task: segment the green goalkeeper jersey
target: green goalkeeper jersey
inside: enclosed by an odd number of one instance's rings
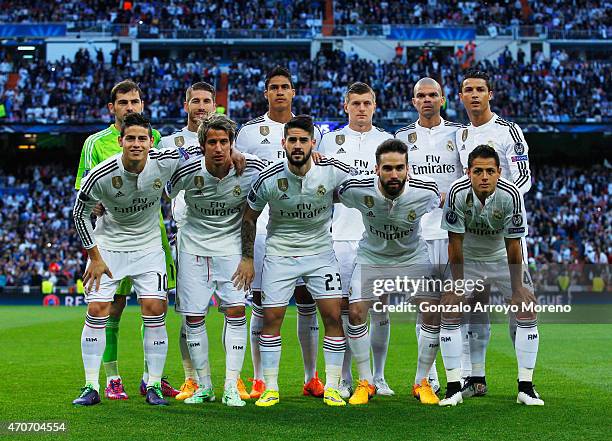
[[[75,184],[76,190],[80,189],[81,180],[85,176],[98,164],[108,158],[123,151],[118,143],[118,139],[120,132],[113,123],[108,128],[90,135],[85,142],[81,154]],[[157,146],[161,138],[160,134],[157,130],[153,129],[153,134],[154,142],[153,147]]]

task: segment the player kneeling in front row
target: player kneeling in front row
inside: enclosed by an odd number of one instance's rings
[[[225,321],[223,331],[223,343],[226,354],[226,376],[222,403],[231,406],[238,407],[246,405],[238,393],[237,384],[243,364],[247,341],[244,292],[235,288],[231,278],[241,259],[240,236],[241,220],[251,183],[264,167],[264,163],[249,154],[246,160],[246,169],[240,177],[232,165],[231,153],[236,133],[236,123],[222,115],[214,114],[202,122],[198,130],[198,138],[204,157],[193,158],[182,165],[173,175],[167,185],[167,192],[172,198],[184,189],[187,208],[183,223],[178,232],[177,248],[178,274],[176,311],[186,316],[186,337],[189,353],[200,382],[199,387],[192,397],[185,399],[185,403],[190,404],[216,400],[210,379],[208,356],[208,340],[205,320],[212,294],[216,293],[224,307]]]
[[[84,180],[77,196],[73,213],[76,229],[90,257],[83,279],[87,287],[86,298],[88,309],[81,340],[82,356],[85,370],[86,384],[78,398],[72,402],[77,405],[91,405],[99,403],[99,376],[100,364],[105,345],[105,328],[114,294],[122,279],[130,278],[140,302],[144,327],[144,351],[150,375],[146,386],[146,401],[153,405],[168,405],[162,395],[161,380],[168,347],[168,338],[165,323],[167,278],[166,266],[159,225],[160,201],[164,184],[190,153],[199,154],[199,150],[194,149],[190,152],[184,150],[150,151],[153,142],[152,131],[149,121],[141,115],[133,113],[124,118],[119,141],[123,152],[108,159],[96,166]],[[97,220],[95,231],[91,229],[90,214],[99,201],[106,207],[106,214]]]
[[[366,404],[375,392],[370,364],[370,336],[366,322],[368,309],[374,305],[374,309],[380,311],[387,295],[378,299],[371,286],[372,278],[383,278],[391,272],[401,271],[402,275],[412,279],[428,279],[432,273],[425,242],[419,235],[421,217],[440,205],[440,196],[435,181],[428,177],[408,177],[408,156],[406,144],[399,140],[391,139],[380,144],[376,151],[376,176],[350,178],[343,183],[338,192],[339,201],[349,208],[355,208],[361,212],[365,230],[359,245],[349,291],[349,314],[348,341],[359,372],[359,385],[349,400],[350,404]],[[419,360],[415,384],[417,396],[425,404],[436,404],[439,400],[427,382],[427,377],[438,349],[439,321],[435,314],[424,316],[424,324],[433,336],[431,342],[419,343]],[[420,300],[437,303],[440,295],[432,292],[433,298]],[[423,338],[430,333],[422,332]]]
[[[326,376],[324,403],[333,406],[341,406],[347,404],[340,396],[338,389],[346,341],[343,333],[340,314],[342,293],[338,263],[333,252],[330,230],[334,191],[349,174],[351,168],[335,160],[323,160],[315,165],[310,155],[315,144],[312,118],[298,115],[285,124],[283,146],[286,152],[286,159],[272,164],[262,171],[258,179],[253,185],[248,198],[249,205],[243,218],[242,229],[242,260],[235,274],[235,280],[239,287],[250,284],[253,278],[253,251],[257,218],[267,204],[270,208],[270,214],[262,279],[262,303],[264,314],[264,323],[260,341],[261,356],[266,389],[255,404],[259,406],[272,406],[279,402],[278,377],[281,349],[280,328],[297,280],[301,277],[318,305],[325,328],[324,349]]]
[[[530,310],[529,305],[533,306],[536,302],[530,276],[523,261],[521,239],[528,232],[523,198],[515,184],[500,177],[501,172],[499,157],[494,149],[486,145],[479,145],[470,154],[468,160],[468,174],[452,183],[446,199],[441,227],[449,231],[449,260],[454,281],[472,281],[477,288],[479,279],[487,278],[487,284],[494,283],[518,310],[516,317],[518,326],[515,347],[518,364],[518,391],[517,402],[529,405],[544,405],[543,401],[535,390],[532,381],[538,350],[539,338],[536,313]],[[439,402],[441,406],[456,405],[462,402],[461,375],[462,338],[460,328],[461,312],[442,313],[440,345],[447,375],[447,389],[445,398]],[[443,303],[453,305],[466,302],[465,298],[449,291],[443,295]],[[481,284],[483,292],[489,288]]]

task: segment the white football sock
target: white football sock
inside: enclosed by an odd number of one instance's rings
[[[352,346],[349,342],[349,346],[345,351],[342,366],[342,370],[341,379],[352,385],[353,380],[352,375]],[[342,311],[341,314],[342,325],[345,336],[349,337],[349,315],[348,311]],[[368,370],[370,370],[369,364],[370,340],[368,334]],[[367,330],[367,324],[366,327]]]
[[[418,338],[418,356],[417,367],[414,384],[420,384],[421,380],[429,377],[429,373],[435,360],[439,347],[440,328],[437,326],[422,324],[421,327]]]
[[[165,313],[157,316],[148,316],[142,315],[144,327],[144,338],[143,343],[145,355],[149,373],[149,378],[146,386],[150,386],[161,382],[168,348],[168,337],[165,322]]]
[[[330,388],[337,389],[339,384],[342,367],[342,362],[346,348],[346,337],[336,337],[324,336],[323,348],[325,363],[326,380],[325,389]]]
[[[297,308],[297,333],[301,348],[303,358],[305,382],[306,383],[315,376],[317,360],[319,332],[319,326],[317,316],[316,303],[308,304],[296,304]]]
[[[253,303],[252,308],[250,324],[250,334],[249,332],[251,354],[253,367],[253,378],[256,380],[263,380],[262,364],[259,345],[259,341],[263,325],[263,308]]]
[[[517,319],[517,327],[515,348],[517,359],[519,373],[518,378],[519,381],[532,381],[533,371],[535,367],[539,345],[539,334],[537,326],[537,320],[523,320]]]
[[[208,358],[208,339],[205,319],[194,322],[186,322],[185,325],[187,347],[190,355],[190,359],[199,381],[198,385],[205,388],[211,386],[208,384],[204,384],[206,379],[210,379],[210,370]]]
[[[81,337],[81,345],[82,357],[86,378],[85,383],[90,384],[99,392],[100,387],[99,382],[99,374],[101,362],[106,343],[106,334],[105,327],[109,316],[95,317],[86,314],[85,322]]]
[[[181,317],[181,326],[179,334],[179,346],[181,355],[182,363],[184,371],[185,381],[190,378],[197,382],[198,380],[197,374],[192,364],[187,344],[186,335],[186,318],[183,314]]]
[[[468,322],[461,324],[462,342],[462,359],[461,363],[462,375],[465,378],[471,376],[472,368],[470,353],[469,326],[469,313],[467,318]]]
[[[282,346],[281,335],[268,335],[261,333],[259,342],[262,366],[263,374],[267,390],[279,391],[278,382],[278,376]]]
[[[389,314],[385,312],[381,313],[375,312],[371,309],[370,316],[370,334],[373,362],[373,371],[374,378],[384,378],[384,372],[390,337],[390,321]]]
[[[240,375],[244,360],[247,342],[247,334],[246,317],[244,315],[231,317],[226,315],[225,320],[223,334],[223,343],[226,353],[226,388],[228,380],[235,384]]]
[[[470,357],[472,366],[471,373],[471,377],[485,377],[485,371],[486,353],[490,337],[490,322],[488,312],[471,313],[471,321],[469,326],[470,344]]]
[[[461,373],[462,336],[461,335],[460,324],[450,323],[444,321],[443,318],[440,331],[440,348],[447,376],[447,382],[453,382],[460,381]]]
[[[369,384],[373,384],[373,377],[370,365],[370,336],[367,323],[365,323],[358,325],[351,325],[349,322],[347,334],[349,346],[354,358],[355,359],[360,380],[367,380]]]

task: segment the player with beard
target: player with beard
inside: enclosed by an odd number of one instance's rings
[[[432,274],[432,268],[426,251],[427,247],[420,233],[421,218],[440,205],[440,195],[434,180],[427,177],[408,176],[408,153],[406,144],[399,140],[391,139],[382,143],[376,150],[376,177],[364,176],[349,179],[341,185],[338,194],[339,201],[348,207],[357,209],[361,214],[365,231],[359,245],[349,290],[349,312],[348,341],[359,372],[359,385],[349,400],[349,404],[366,404],[375,391],[375,380],[370,369],[370,336],[366,321],[369,308],[380,311],[385,304],[364,281],[369,279],[367,275],[376,273],[376,268],[384,268],[383,273],[394,267],[400,270],[402,275],[414,279],[429,279]],[[433,357],[423,358],[419,347],[419,361],[417,374],[420,384],[420,400],[427,404],[438,404],[438,399],[427,383],[426,377],[433,363]],[[439,292],[420,292],[415,294],[419,303],[438,304]],[[439,326],[438,314],[423,314],[423,328],[428,330]],[[438,346],[438,333],[424,343]]]
[[[277,66],[266,75],[264,95],[268,103],[267,113],[246,123],[239,131],[236,141],[236,148],[240,151],[254,155],[270,163],[285,159],[286,153],[282,145],[284,125],[295,116],[291,112],[292,102],[296,92],[290,72],[285,67]],[[295,298],[297,309],[297,332],[302,352],[304,367],[304,379],[303,394],[321,397],[324,393],[324,386],[317,375],[316,366],[318,350],[319,330],[315,302],[304,285],[304,281],[299,280],[295,290]],[[254,372],[252,389],[250,393],[250,398],[259,398],[265,389],[262,372],[259,339],[263,323],[263,311],[261,305],[261,279],[269,213],[266,206],[258,220],[255,247],[255,278],[251,286],[253,306],[250,323],[250,345]],[[314,125],[314,134],[315,146],[321,141],[320,130]]]
[[[263,327],[259,342],[266,389],[256,403],[257,406],[273,406],[279,402],[278,374],[281,351],[281,341],[280,330],[289,301],[293,295],[297,280],[302,278],[317,304],[325,327],[324,350],[326,381],[323,400],[329,406],[341,406],[346,404],[339,394],[338,387],[346,341],[343,332],[340,314],[342,293],[338,263],[334,255],[330,231],[334,191],[349,174],[350,167],[333,159],[326,159],[315,164],[310,156],[315,145],[314,124],[309,116],[296,116],[284,125],[283,146],[287,154],[287,159],[272,164],[263,170],[253,185],[248,198],[249,207],[244,214],[242,226],[242,259],[234,277],[237,287],[250,286],[254,276],[254,247],[257,219],[268,204],[270,214],[263,267],[261,296],[263,311]]]

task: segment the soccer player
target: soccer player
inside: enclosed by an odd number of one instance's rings
[[[488,74],[477,70],[467,70],[461,83],[459,95],[470,121],[467,127],[457,131],[456,145],[459,151],[463,167],[467,169],[467,159],[469,154],[476,146],[485,144],[494,148],[498,154],[503,177],[515,184],[523,195],[531,188],[531,176],[529,166],[528,147],[521,129],[517,124],[504,120],[490,110],[490,102],[493,98],[493,90]],[[485,395],[487,390],[485,375],[485,367],[486,351],[490,337],[489,315],[485,312],[471,312],[469,320],[465,320],[462,331],[465,338],[467,326],[468,343],[464,347],[463,359],[465,384],[464,397]],[[516,321],[511,313],[510,318],[510,336],[514,342],[516,330]],[[522,240],[523,260],[527,261],[528,254],[525,240]]]
[[[344,96],[344,109],[348,116],[348,124],[343,128],[324,134],[317,150],[325,156],[337,159],[353,167],[362,174],[375,174],[376,149],[384,141],[393,137],[392,135],[372,124],[373,115],[376,109],[376,95],[370,86],[359,81],[349,86]],[[332,224],[332,232],[334,251],[339,262],[344,296],[343,300],[342,319],[345,336],[348,331],[348,291],[355,260],[358,243],[365,230],[358,211],[339,204],[334,209]],[[390,333],[390,322],[388,313],[371,311],[370,316],[370,339],[372,348],[376,393],[382,395],[394,395],[393,391],[385,381],[384,369],[388,348]],[[339,388],[342,397],[346,399],[352,395],[351,351],[347,350],[343,361],[342,378]]]
[[[463,125],[445,120],[440,116],[440,111],[445,101],[440,84],[432,78],[423,77],[414,85],[412,102],[419,115],[418,120],[408,126],[400,128],[394,136],[408,144],[409,156],[409,172],[411,176],[427,176],[434,179],[443,198],[454,180],[463,175],[463,169],[455,143],[456,133]],[[430,259],[436,270],[436,277],[446,278],[446,267],[448,260],[448,233],[440,228],[442,209],[438,207],[425,215],[421,223],[422,233],[427,245]],[[440,389],[435,362],[435,358],[438,348],[429,346],[429,340],[434,339],[433,335],[420,336],[423,328],[420,318],[416,326],[419,351],[433,351],[434,362],[429,377],[429,383],[435,392]]]
[[[356,261],[350,282],[348,339],[350,347],[357,364],[359,375],[359,385],[349,400],[350,404],[366,404],[374,393],[376,384],[370,369],[370,336],[366,322],[368,309],[376,302],[375,309],[381,309],[381,303],[370,289],[362,284],[367,272],[374,273],[372,267],[401,266],[403,275],[413,278],[430,278],[432,269],[426,250],[426,245],[420,234],[420,223],[424,215],[440,205],[440,195],[434,180],[427,177],[413,177],[408,175],[408,152],[406,144],[399,140],[389,139],[380,144],[375,153],[376,161],[376,176],[362,176],[345,180],[338,192],[338,198],[343,204],[360,212],[365,229],[357,251]],[[419,344],[419,364],[417,372],[419,397],[423,403],[437,404],[439,400],[425,379],[434,361],[438,345],[439,323],[434,315],[426,315],[423,324],[424,329],[432,334],[424,346],[429,348],[432,343],[436,351],[426,357],[423,350]],[[427,293],[433,297],[429,303],[437,303],[440,293]]]
[[[519,308],[516,318],[518,324],[515,342],[515,348],[518,365],[518,391],[517,402],[529,405],[544,405],[543,401],[533,387],[532,379],[537,357],[539,338],[536,314],[527,307],[536,303],[530,275],[523,261],[521,240],[527,233],[527,224],[523,198],[517,185],[501,177],[500,159],[496,150],[487,145],[479,145],[468,155],[468,174],[452,183],[445,202],[442,227],[449,232],[449,260],[454,281],[479,280],[486,279],[486,285],[482,285],[482,291],[490,291],[490,285],[495,285],[511,303]],[[461,313],[442,312],[440,344],[447,375],[447,389],[445,398],[439,402],[443,406],[453,406],[462,402],[461,382]],[[462,303],[462,297],[453,292],[446,292],[443,297],[443,304],[454,305]]]
[[[141,114],[144,109],[143,93],[138,85],[130,80],[125,80],[116,84],[111,91],[110,101],[107,105],[110,113],[114,116],[114,122],[106,129],[89,136],[86,140],[82,150],[75,184],[75,188],[79,190],[81,186],[81,181],[96,165],[112,156],[122,152],[118,140],[123,122],[126,116],[133,113]],[[106,398],[120,400],[128,399],[118,368],[118,336],[120,319],[126,304],[126,297],[131,293],[132,285],[128,278],[118,285],[116,295],[113,299],[106,328],[106,346],[103,359],[107,380],[105,391]],[[160,213],[160,226],[162,242],[166,251],[166,261],[169,287],[173,289],[175,282],[175,269],[162,217]],[[175,390],[164,377],[162,381],[162,389],[165,396],[176,396],[179,391]],[[147,371],[147,364],[145,359],[143,378],[140,389],[142,394],[146,393]],[[161,136],[157,130],[153,130],[153,147],[157,145]]]
[[[216,104],[215,105],[216,89],[207,82],[198,82],[191,85],[185,93],[184,109],[187,114],[187,125],[180,130],[168,136],[162,137],[158,147],[162,149],[173,149],[181,147],[199,146],[197,131],[200,124],[205,118],[215,112]],[[184,383],[180,387],[180,393],[174,398],[181,400],[191,397],[198,387],[197,374],[193,368],[188,349],[186,339],[185,317],[181,315],[182,321],[179,337],[179,344],[185,377]],[[179,229],[183,224],[186,208],[183,190],[172,199],[172,215]],[[206,378],[205,382],[210,383],[210,378]]]
[[[241,222],[247,196],[252,182],[266,164],[249,155],[244,173],[239,177],[232,163],[231,153],[237,125],[225,116],[214,114],[202,122],[198,131],[199,142],[205,158],[194,158],[188,161],[175,172],[168,184],[168,193],[172,198],[184,190],[187,209],[178,233],[177,250],[178,274],[176,311],[186,317],[186,337],[188,349],[200,382],[199,387],[193,396],[185,399],[185,403],[199,403],[215,400],[208,360],[208,340],[205,319],[213,293],[217,294],[224,307],[225,320],[223,336],[223,345],[226,352],[226,377],[222,402],[229,406],[238,407],[246,405],[238,393],[237,385],[246,350],[247,334],[245,311],[245,294],[234,287],[231,278],[241,259],[240,236]]]
[[[255,155],[268,163],[286,159],[286,154],[282,144],[284,126],[293,116],[291,109],[295,91],[290,72],[285,67],[277,66],[266,75],[264,95],[268,103],[267,113],[246,123],[239,131],[236,142],[236,147],[239,151]],[[298,313],[297,332],[302,352],[304,367],[304,381],[303,394],[322,397],[325,389],[316,372],[316,365],[318,350],[319,328],[315,302],[305,287],[304,282],[299,280],[295,292],[295,299]],[[263,314],[261,299],[261,281],[268,220],[269,216],[268,208],[265,208],[257,223],[257,235],[255,245],[255,278],[251,286],[253,306],[250,323],[250,337],[251,353],[254,370],[252,390],[250,392],[250,398],[259,398],[265,389],[263,378],[259,341],[263,324]],[[321,136],[319,129],[315,126],[315,142],[319,143]]]
[[[301,277],[316,301],[325,327],[324,350],[326,381],[324,392],[324,402],[331,406],[341,406],[346,404],[339,394],[338,387],[346,341],[343,332],[340,315],[342,291],[338,264],[333,251],[330,231],[334,190],[349,175],[350,167],[332,159],[326,159],[315,165],[310,155],[315,145],[313,121],[309,116],[296,116],[285,124],[282,144],[287,154],[287,159],[267,166],[253,185],[248,198],[249,207],[244,214],[242,225],[242,259],[234,277],[235,282],[239,288],[250,285],[255,273],[253,260],[254,246],[257,219],[267,204],[270,208],[262,281],[263,328],[260,338],[260,347],[266,390],[256,402],[257,406],[272,406],[279,402],[278,373],[281,350],[280,330],[288,303],[294,292],[296,281]]]
[[[146,388],[146,402],[153,405],[168,405],[161,391],[161,381],[167,350],[167,335],[165,321],[167,281],[166,265],[159,224],[160,201],[164,184],[178,167],[182,158],[190,156],[187,151],[151,151],[154,140],[149,120],[135,112],[123,118],[119,142],[124,151],[98,164],[82,182],[73,211],[75,226],[89,257],[83,280],[87,287],[86,298],[88,310],[81,338],[82,357],[85,369],[86,384],[78,398],[72,402],[77,405],[92,405],[100,402],[98,380],[100,363],[105,346],[105,329],[113,298],[120,283],[126,276],[132,283],[140,302],[144,327],[144,350],[149,372]],[[94,232],[89,217],[95,206],[101,202],[106,208],[106,214],[99,218]]]

